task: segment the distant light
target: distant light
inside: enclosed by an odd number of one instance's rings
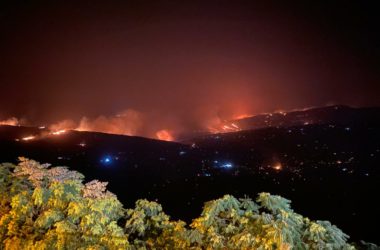
[[[220,166],[223,168],[228,169],[233,168],[233,164],[228,162],[229,163],[225,163]]]
[[[281,163],[277,163],[277,164],[273,166],[273,170],[274,169],[278,171],[282,170],[283,167],[282,167]]]
[[[179,155],[185,155],[187,153],[185,151],[181,151],[180,150]]]
[[[101,163],[105,164],[103,165],[108,165],[112,164],[112,157],[110,156],[106,156],[101,159]]]
[[[86,147],[86,143],[83,142],[79,144],[78,145],[82,147]]]

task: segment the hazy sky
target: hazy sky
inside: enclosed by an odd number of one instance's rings
[[[306,1],[285,5],[275,5],[264,0],[257,4],[248,1],[42,1],[16,1],[0,7],[0,120],[11,116],[22,117],[34,122],[51,122],[63,119],[78,119],[84,116],[95,118],[100,115],[108,116],[127,110],[133,110],[149,116],[148,122],[162,123],[173,122],[185,127],[197,126],[204,120],[216,115],[222,118],[229,118],[240,113],[257,113],[276,110],[324,105],[331,103],[364,106],[380,104],[380,59],[379,21],[378,8],[364,2],[335,4],[322,1]]]

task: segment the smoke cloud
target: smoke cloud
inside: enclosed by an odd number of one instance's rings
[[[143,127],[144,123],[143,120],[143,116],[140,112],[130,109],[128,109],[114,116],[106,117],[108,116],[100,116],[94,119],[90,119],[84,116],[80,121],[79,125],[75,130],[84,131],[90,131],[103,132],[115,134],[130,135],[143,135]]]

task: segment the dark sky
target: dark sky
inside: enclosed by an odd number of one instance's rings
[[[185,127],[200,125],[201,120],[216,115],[223,118],[228,118],[241,113],[257,113],[277,110],[326,105],[330,103],[360,106],[380,105],[380,69],[379,8],[365,1],[353,3],[332,1],[311,1],[289,2],[285,5],[273,4],[269,1],[218,1],[78,1],[23,1],[13,0],[0,4],[0,119],[12,116],[25,118],[33,122],[51,122],[63,119],[78,119],[83,116],[93,117],[116,114],[121,111],[130,109],[149,115],[148,121],[163,123],[173,121]]]

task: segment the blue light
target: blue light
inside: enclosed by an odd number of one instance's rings
[[[112,157],[110,156],[106,156],[104,157],[100,160],[102,164],[103,163],[104,165],[108,165],[112,164]]]
[[[234,165],[232,162],[226,161],[215,160],[213,161],[215,169],[216,168],[227,169],[231,169],[235,166]]]
[[[225,163],[221,166],[224,168],[232,168],[233,166],[233,164],[231,163]]]

